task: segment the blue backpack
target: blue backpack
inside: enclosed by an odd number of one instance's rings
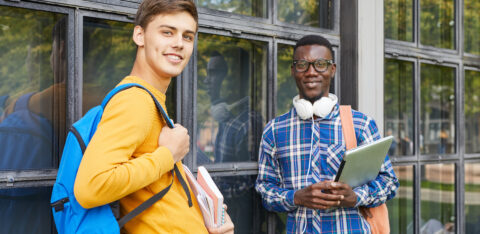
[[[140,205],[121,219],[117,221],[109,204],[89,209],[83,208],[76,200],[73,189],[77,172],[86,147],[93,136],[100,121],[105,107],[110,99],[117,93],[123,90],[133,87],[137,87],[143,89],[149,93],[153,99],[158,110],[163,117],[170,128],[175,126],[151,92],[139,84],[130,83],[118,86],[107,94],[101,105],[95,107],[88,111],[82,119],[74,123],[67,137],[60,165],[58,171],[57,178],[52,191],[51,204],[58,233],[119,233],[122,226],[131,219],[149,207],[164,196],[170,188],[173,182],[167,187]],[[190,208],[192,204],[189,191],[185,181],[182,177],[175,164],[174,170],[170,172],[177,175],[187,196]]]

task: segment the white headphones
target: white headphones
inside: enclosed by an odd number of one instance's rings
[[[328,97],[323,97],[318,100],[312,105],[311,102],[304,99],[300,99],[298,95],[293,98],[293,105],[296,111],[300,118],[304,120],[312,118],[314,114],[319,117],[323,118],[329,114],[337,103],[338,99],[336,95],[329,93]]]

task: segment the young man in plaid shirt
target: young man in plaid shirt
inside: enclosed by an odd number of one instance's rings
[[[288,233],[370,233],[370,226],[360,212],[359,207],[376,207],[394,197],[399,184],[388,156],[386,158],[376,179],[359,187],[352,188],[346,184],[333,181],[345,152],[345,145],[336,96],[328,93],[336,68],[333,58],[332,45],[322,36],[308,35],[299,40],[294,48],[291,71],[300,94],[292,100],[294,107],[288,112],[270,121],[264,129],[259,154],[259,173],[256,183],[256,190],[261,194],[264,206],[270,211],[288,212],[286,228]],[[380,135],[374,120],[361,112],[353,111],[353,119],[356,137],[359,146],[379,139]]]

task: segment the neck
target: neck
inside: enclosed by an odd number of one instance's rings
[[[140,78],[144,80],[151,85],[164,94],[165,94],[167,90],[172,78],[170,77],[163,77],[161,76],[157,73],[149,66],[148,65],[144,59],[144,56],[139,52],[138,51],[137,56],[137,57],[134,63],[130,76],[135,76]]]

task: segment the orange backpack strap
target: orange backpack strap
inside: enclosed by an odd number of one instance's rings
[[[379,206],[372,208],[360,207],[360,210],[364,209],[368,209],[372,217],[368,217],[364,216],[370,225],[371,230],[372,234],[386,234],[390,233],[390,228],[389,224],[388,211],[386,204],[383,204]],[[346,149],[349,150],[357,147],[357,142],[355,133],[354,129],[352,113],[351,106],[347,105],[340,105],[340,115],[342,127],[343,134],[346,142]]]
[[[340,108],[340,116],[343,134],[344,138],[346,142],[346,150],[349,150],[357,147],[357,142],[354,128],[351,107],[350,105],[341,105]]]

